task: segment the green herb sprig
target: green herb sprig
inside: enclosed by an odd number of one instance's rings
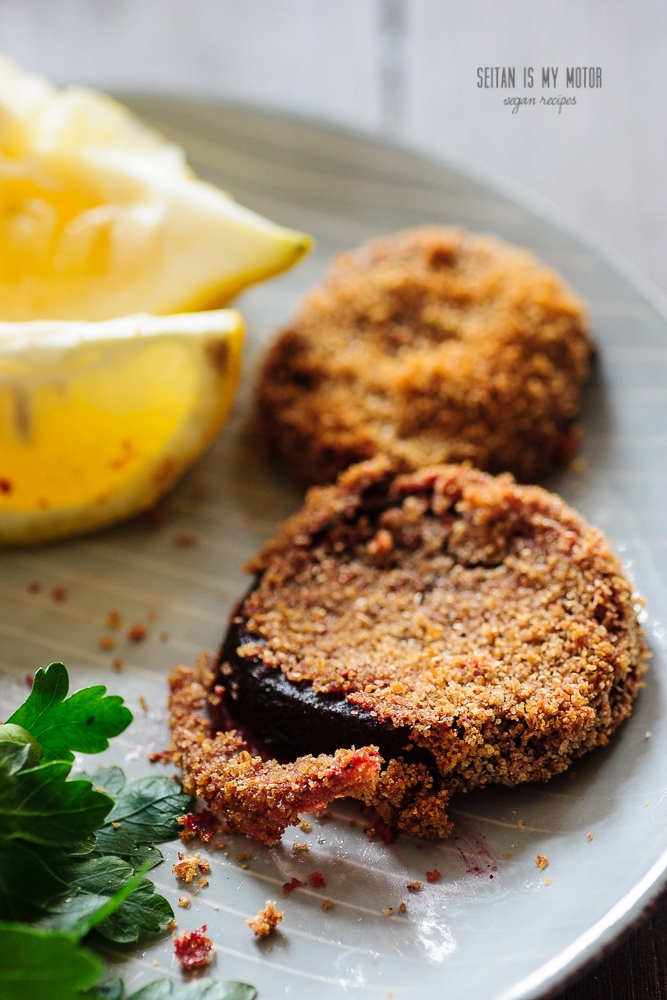
[[[193,801],[178,784],[157,775],[126,782],[122,769],[113,766],[71,776],[74,752],[97,753],[108,748],[109,740],[123,732],[134,718],[120,697],[108,695],[101,684],[68,695],[70,681],[64,664],[56,663],[36,672],[29,697],[0,729],[0,955],[0,1000],[123,1000],[124,990],[120,979],[96,985],[103,970],[99,958],[80,942],[97,934],[118,943],[136,942],[142,934],[162,932],[173,917],[173,909],[144,875],[164,859],[156,844],[174,839],[179,831],[177,816],[192,809]],[[180,985],[167,978],[150,983],[126,1000],[254,1000],[256,990],[246,984],[205,979]]]

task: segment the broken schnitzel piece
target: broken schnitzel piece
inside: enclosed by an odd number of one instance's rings
[[[648,659],[633,586],[603,535],[556,495],[538,487],[517,485],[509,474],[494,477],[462,465],[442,465],[399,476],[389,459],[380,456],[343,472],[335,486],[311,489],[303,506],[248,566],[256,580],[234,613],[219,657],[219,678],[230,700],[230,711],[281,759],[302,759],[304,754],[332,754],[341,747],[376,745],[384,761],[375,792],[364,797],[383,825],[428,838],[446,836],[452,826],[447,813],[450,795],[496,783],[510,786],[549,778],[565,770],[578,756],[604,744],[631,711]]]
[[[277,843],[287,827],[299,823],[299,813],[311,812],[324,807],[334,799],[347,796],[362,798],[372,795],[378,782],[381,758],[376,747],[369,746],[358,749],[339,749],[334,755],[303,756],[291,763],[281,764],[274,760],[265,760],[248,752],[242,735],[234,730],[212,734],[210,724],[205,715],[205,704],[214,677],[206,657],[200,657],[196,670],[182,665],[173,670],[169,679],[172,740],[175,747],[174,762],[183,769],[185,791],[204,799],[213,811],[223,819],[233,831],[248,834],[266,844]]]

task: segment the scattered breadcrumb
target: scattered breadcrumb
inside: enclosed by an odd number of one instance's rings
[[[211,960],[211,953],[214,947],[211,939],[206,936],[207,924],[190,932],[186,931],[180,938],[173,938],[175,956],[182,968],[187,970],[202,967],[209,964]]]
[[[326,886],[326,882],[321,872],[318,870],[307,876],[308,882],[311,887],[321,888]]]
[[[407,906],[405,902],[401,902],[398,907],[399,912],[404,914],[407,910]]]
[[[159,964],[158,960],[157,959],[153,959],[152,961],[152,965],[157,967]]]
[[[389,917],[394,913],[394,909],[392,907],[382,908],[382,913],[384,917]]]
[[[587,835],[587,839],[588,841],[592,841],[594,838],[594,836],[592,832],[589,832]]]
[[[436,869],[431,870],[433,871],[428,871],[425,873],[427,881],[430,883],[438,882],[441,878],[441,873]]]
[[[107,628],[112,630],[116,630],[120,628],[122,624],[122,618],[120,613],[117,609],[113,609],[109,611],[107,618]]]
[[[314,815],[320,823],[324,823],[333,818],[333,815],[330,811],[323,809],[316,810]]]
[[[203,888],[203,887],[207,887],[209,885],[209,881],[206,877],[202,875],[197,881],[197,886]]]
[[[305,820],[306,819],[301,818],[299,822],[299,826],[301,830],[305,833],[310,833],[312,828],[310,823]]]
[[[67,599],[68,593],[67,589],[62,586],[57,586],[52,589],[51,594],[53,601],[59,603],[63,602]]]
[[[124,664],[123,660],[119,658],[115,658],[112,662],[112,667],[115,672],[122,672],[124,668]]]
[[[106,651],[112,651],[115,647],[115,640],[112,636],[106,635],[102,635],[98,641],[98,646],[101,650]]]
[[[139,622],[132,625],[128,630],[127,637],[131,642],[138,643],[145,640],[149,633],[147,626]]]
[[[509,852],[504,852],[503,857],[507,859],[511,858],[511,853]]]
[[[326,911],[327,910],[329,910],[332,906],[332,901],[329,899],[325,899],[322,903],[322,909]]]
[[[118,829],[121,827],[121,823],[117,821],[111,821],[111,825],[113,829]]]
[[[542,871],[547,867],[549,863],[547,857],[538,853],[535,859],[535,863],[539,870]]]
[[[170,932],[176,929],[177,927],[177,922],[173,917],[166,925],[165,929]]]
[[[186,843],[197,836],[204,843],[210,843],[220,827],[220,822],[210,810],[204,809],[197,813],[190,812],[178,817],[176,822],[183,827],[179,834],[181,841]],[[214,845],[218,849],[224,846],[224,842]],[[171,760],[171,753],[168,758]]]
[[[144,696],[140,696],[138,700],[141,708],[144,713],[148,713],[148,705],[146,700]]]
[[[649,739],[650,739],[652,734],[651,733],[650,731],[646,731],[645,733],[645,737],[644,738],[648,740]]]
[[[198,543],[198,537],[193,532],[183,531],[178,533],[174,536],[173,543],[178,547],[186,548],[195,547]]]
[[[293,853],[305,852],[309,851],[309,844],[307,843],[302,844],[294,843],[293,842],[292,849]]]
[[[189,908],[191,901],[189,895],[185,894],[178,897],[177,905],[182,908]]]
[[[247,920],[246,923],[253,931],[256,937],[267,937],[277,926],[283,920],[283,911],[276,910],[276,906],[275,901],[267,900],[264,909],[259,911],[255,917]]]
[[[645,807],[649,805],[649,801],[645,799],[644,804]]]
[[[419,880],[415,880],[415,881],[407,885],[408,891],[413,892],[417,892],[421,890],[424,884]]]
[[[201,859],[199,851],[193,855],[185,855],[178,851],[178,856],[179,860],[173,865],[172,871],[180,880],[190,883],[198,872],[207,873],[210,871],[210,863],[205,859]]]
[[[525,822],[521,819],[519,819],[517,823],[517,824],[520,829],[524,830],[526,829]]]
[[[548,885],[552,884],[552,882],[551,878],[547,877],[543,880],[544,885]]]
[[[148,755],[149,762],[167,764],[172,762],[172,755],[171,751],[166,750],[164,751],[157,751],[149,752]]]
[[[217,842],[212,845],[214,849],[219,850],[223,850],[226,846],[226,842],[224,841],[220,841],[218,842]]]
[[[246,861],[250,859],[251,856],[249,852],[244,852],[236,855],[236,860],[240,862]]]
[[[290,881],[283,884],[282,891],[282,896],[283,898],[288,896],[290,892],[299,887],[306,884],[294,876]]]

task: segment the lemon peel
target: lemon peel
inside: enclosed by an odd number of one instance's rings
[[[153,506],[211,441],[229,413],[240,373],[243,322],[239,312],[229,309],[161,317],[140,314],[102,322],[38,321],[27,323],[0,323],[0,545],[31,545],[99,528]]]

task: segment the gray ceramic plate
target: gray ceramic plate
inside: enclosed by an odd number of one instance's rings
[[[372,236],[420,222],[457,223],[475,230],[490,230],[531,249],[560,270],[589,303],[600,354],[596,375],[587,389],[584,418],[587,473],[565,473],[550,484],[607,533],[646,599],[653,664],[635,712],[607,748],[584,758],[572,772],[544,785],[460,795],[454,804],[455,830],[448,840],[433,844],[402,837],[391,847],[367,839],[355,804],[339,804],[332,819],[306,833],[290,830],[279,848],[265,849],[241,837],[228,837],[228,855],[213,851],[210,887],[194,891],[191,909],[177,911],[181,929],[207,924],[217,947],[213,975],[255,983],[262,999],[358,997],[477,1000],[538,997],[565,980],[634,920],[664,883],[667,864],[667,724],[663,703],[667,634],[665,584],[667,545],[667,321],[647,299],[589,249],[520,206],[445,168],[363,139],[261,114],[180,100],[133,100],[137,112],[185,146],[195,169],[268,217],[313,232],[319,248],[298,270],[247,293],[240,302],[249,324],[245,382],[234,414],[221,437],[166,501],[167,524],[157,531],[136,522],[81,540],[28,552],[0,554],[1,715],[25,697],[24,674],[54,658],[66,661],[77,685],[101,681],[127,698],[137,720],[103,758],[121,764],[132,775],[150,772],[146,752],[166,745],[164,678],[174,664],[193,661],[198,649],[217,647],[231,606],[247,584],[239,566],[299,503],[299,492],[262,458],[247,424],[255,363],[274,327],[291,315],[301,294],[320,278],[331,253]],[[289,878],[317,870],[325,874],[327,889],[300,889],[286,898],[280,933],[257,945],[245,923]],[[131,988],[163,971],[178,978],[167,935],[139,953],[108,953]],[[113,654],[98,649],[111,608],[118,608],[127,624],[144,620],[151,630],[147,642],[133,646],[121,638]],[[155,875],[159,887],[174,903],[179,892],[170,871],[176,843]],[[435,867],[443,877],[414,896],[405,887]],[[173,536],[184,530],[196,532],[200,543],[195,548],[177,548]],[[56,604],[49,595],[55,585],[67,588],[67,600]],[[114,655],[126,661],[122,675],[109,667]],[[545,873],[534,865],[538,852],[550,860]],[[235,858],[243,851],[252,855],[246,870]],[[308,852],[292,853],[293,842],[308,843]],[[40,581],[41,593],[29,593],[28,584]]]

